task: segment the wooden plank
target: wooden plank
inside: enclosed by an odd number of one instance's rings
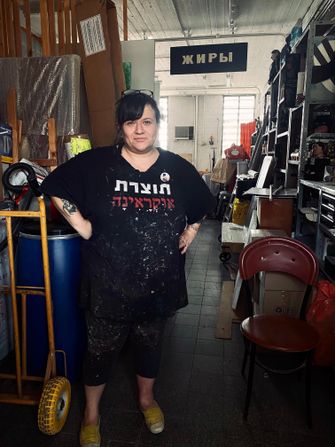
[[[51,166],[57,167],[57,160],[47,158],[49,159],[30,159],[30,161],[31,161],[39,165],[39,166],[46,167],[53,167]]]
[[[14,39],[13,26],[12,5],[11,0],[3,0],[4,1],[5,17],[6,26],[7,48],[8,48],[7,55],[10,57],[15,57],[15,48]]]
[[[16,57],[22,57],[21,31],[20,26],[20,22],[19,0],[13,0],[12,4],[13,10],[13,15],[14,33],[15,49],[15,53]]]
[[[41,25],[42,47],[42,52],[43,56],[51,56],[50,49],[49,25],[48,11],[47,8],[47,4],[45,0],[40,0],[40,15]]]
[[[70,15],[70,0],[64,0],[64,11],[65,31],[65,54],[70,54],[71,52],[71,34]]]
[[[1,2],[0,5],[0,57],[5,57],[7,56],[6,47],[6,28],[4,10],[4,3]]]
[[[19,130],[19,126],[17,118],[16,103],[16,90],[13,88],[8,91],[7,97],[7,117],[8,123],[12,129],[12,155],[13,163],[19,162],[19,137],[18,133]]]
[[[57,3],[57,15],[58,35],[58,54],[61,55],[65,54],[64,25],[64,15],[63,4],[63,0],[58,0]]]
[[[127,0],[123,0],[123,27],[124,41],[127,41],[128,39],[128,10],[127,12],[128,7]]]
[[[232,335],[232,324],[241,322],[247,315],[246,304],[244,301],[240,300],[241,304],[237,310],[232,310],[232,302],[234,290],[234,281],[224,281],[222,287],[220,304],[216,329],[215,336],[216,338],[225,339],[231,339]]]
[[[53,118],[49,118],[48,121],[48,141],[49,147],[48,152],[49,160],[55,162],[51,165],[51,171],[56,168],[57,164],[57,141],[56,126],[55,119]]]
[[[24,0],[24,6],[23,4],[24,9],[25,21],[26,27],[25,25],[26,40],[27,52],[27,56],[30,57],[33,55],[32,46],[32,34],[31,30],[30,9],[30,4],[29,0]]]
[[[218,319],[215,334],[215,338],[231,339],[231,326],[233,318],[233,313],[231,307],[231,302],[234,289],[234,281],[224,281],[222,287]]]
[[[72,52],[73,54],[77,54],[79,50],[78,49],[78,44],[77,46],[78,41],[77,26],[76,7],[76,0],[70,0],[71,19],[71,23],[72,43]]]
[[[47,6],[49,22],[49,30],[50,50],[50,54],[52,55],[56,55],[56,42],[55,21],[55,9],[54,0],[47,0]]]

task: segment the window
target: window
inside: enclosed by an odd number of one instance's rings
[[[168,98],[166,97],[161,97],[159,101],[159,107],[161,115],[160,126],[158,138],[159,142],[159,146],[163,149],[167,149],[167,128],[168,106]]]
[[[241,96],[223,96],[223,123],[222,146],[222,151],[233,144],[240,145],[240,124],[250,122],[254,120],[255,99],[255,95],[245,95]]]

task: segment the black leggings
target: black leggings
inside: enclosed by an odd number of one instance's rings
[[[117,359],[118,355],[125,343],[128,336],[135,350],[135,355],[136,373],[142,377],[151,378],[156,378],[158,371],[160,362],[162,338],[166,320],[165,318],[158,318],[148,321],[117,322],[109,318],[101,318],[96,316],[90,312],[87,312],[86,317],[88,341],[88,347],[84,362],[84,383],[89,386],[96,386],[106,383],[110,374],[112,367]]]

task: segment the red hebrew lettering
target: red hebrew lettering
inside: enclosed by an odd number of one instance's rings
[[[157,209],[160,206],[161,200],[160,198],[154,198],[153,197],[152,202],[153,209]]]
[[[148,208],[151,209],[152,207],[152,200],[149,198],[143,198],[143,202],[147,202],[148,204]]]
[[[135,196],[134,200],[135,198],[135,208],[142,208],[144,207],[143,203],[143,199],[141,198],[136,198]]]
[[[113,196],[112,203],[113,206],[121,206],[121,197],[119,196]]]
[[[167,205],[169,209],[174,209],[175,205],[174,204],[174,199],[167,199]]]

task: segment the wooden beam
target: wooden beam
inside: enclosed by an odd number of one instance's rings
[[[25,24],[26,43],[27,49],[27,56],[30,57],[33,55],[32,46],[32,34],[31,30],[30,9],[30,4],[29,0],[24,0],[24,3],[23,8],[24,6]]]
[[[15,46],[14,42],[13,23],[13,16],[12,5],[11,0],[3,0],[4,4],[5,16],[6,27],[7,49],[8,47],[7,55],[10,57],[15,57]]]
[[[123,27],[124,41],[127,41],[128,39],[128,26],[127,9],[127,0],[123,0]]]
[[[77,31],[77,27],[76,8],[76,0],[70,0],[71,18],[71,22],[72,42],[72,53],[76,55],[78,51],[77,46],[78,38]]]
[[[7,56],[6,39],[6,27],[4,11],[4,3],[0,3],[0,57],[5,57]]]
[[[40,0],[40,15],[41,25],[42,47],[42,52],[43,56],[51,56],[50,47],[49,24],[49,20],[48,13],[47,4],[45,0]]]
[[[58,35],[58,54],[62,55],[65,54],[65,50],[64,29],[64,17],[63,0],[57,0],[57,15]]]
[[[52,55],[56,55],[56,43],[55,22],[55,9],[54,0],[47,0],[47,4],[49,29],[50,49],[50,54]]]
[[[71,34],[70,15],[70,0],[64,0],[64,11],[65,31],[65,54],[70,54],[71,52]]]
[[[19,0],[13,0],[12,4],[13,10],[13,29],[14,33],[15,49],[15,56],[18,57],[22,57],[21,31],[20,26],[20,22]]]

